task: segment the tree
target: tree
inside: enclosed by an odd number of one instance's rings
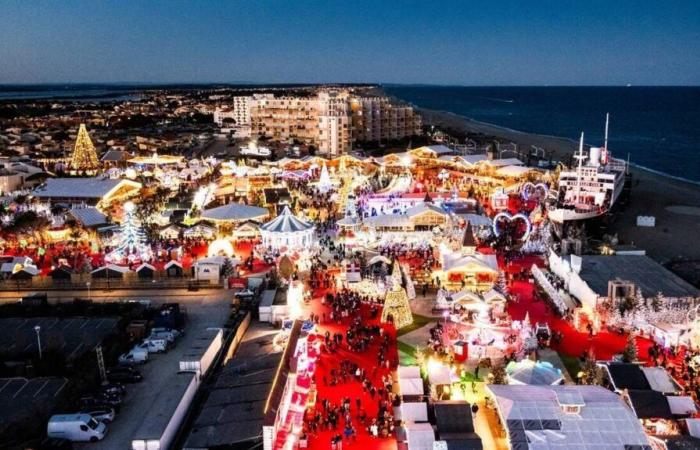
[[[622,354],[623,361],[629,363],[634,362],[638,360],[638,349],[637,344],[635,338],[632,334],[629,334],[627,338],[627,342]]]
[[[227,279],[233,276],[234,271],[234,267],[230,258],[226,257],[222,265],[221,272],[223,279]]]
[[[491,368],[490,374],[489,376],[491,384],[499,385],[503,385],[507,384],[507,374],[504,365],[498,365]]]
[[[585,359],[582,364],[578,376],[580,384],[587,385],[601,385],[603,380],[603,370],[597,365],[591,352],[588,352]]]

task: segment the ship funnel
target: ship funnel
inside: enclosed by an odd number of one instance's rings
[[[589,151],[589,161],[590,165],[594,166],[598,166],[600,165],[601,157],[601,148],[599,147],[591,147]]]

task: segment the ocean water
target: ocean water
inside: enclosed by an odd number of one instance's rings
[[[603,145],[605,114],[610,112],[609,148],[615,157],[626,159],[628,154],[633,164],[670,176],[700,182],[700,87],[456,87],[391,85],[383,87],[389,94],[423,108],[447,111],[480,121],[521,131],[569,138],[577,140],[583,130],[587,144]]]

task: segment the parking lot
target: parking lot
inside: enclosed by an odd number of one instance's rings
[[[175,346],[166,353],[152,355],[146,364],[138,367],[144,378],[142,382],[126,385],[127,393],[115,420],[110,426],[107,436],[103,441],[92,444],[75,444],[75,449],[96,449],[123,450],[131,448],[131,441],[144,420],[148,420],[147,413],[160,395],[167,395],[170,386],[177,375],[181,357],[188,349],[200,330],[209,327],[218,327],[224,324],[228,316],[231,292],[224,290],[210,290],[195,296],[162,296],[150,298],[155,306],[164,303],[178,302],[187,309],[187,319],[184,336],[178,339]],[[150,297],[140,295],[141,299]]]

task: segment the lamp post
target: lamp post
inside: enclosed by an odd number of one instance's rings
[[[42,351],[40,335],[41,327],[38,325],[37,324],[34,328],[34,330],[36,333],[37,334],[38,350],[40,361],[42,358]]]
[[[88,291],[88,300],[91,301],[91,282],[86,282],[86,284]]]

